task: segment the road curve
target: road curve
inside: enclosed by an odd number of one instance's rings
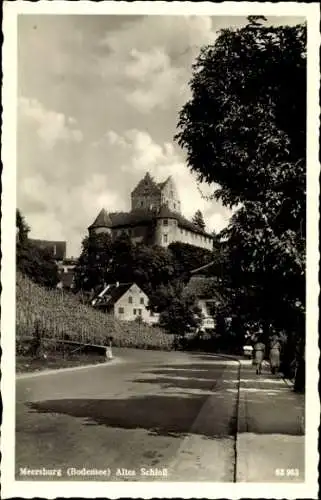
[[[114,351],[121,362],[53,373],[42,376],[17,378],[16,399],[16,480],[52,480],[49,471],[55,471],[57,480],[110,480],[115,481],[152,480],[232,482],[234,478],[235,442],[238,384],[238,363],[209,355],[175,352],[164,352],[123,349]]]

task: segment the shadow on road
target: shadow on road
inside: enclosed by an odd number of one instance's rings
[[[212,418],[202,419],[202,426],[195,425],[195,420],[206,400],[207,396],[193,395],[187,397],[165,396],[157,396],[150,395],[142,397],[136,397],[125,399],[62,399],[28,403],[28,408],[39,413],[56,413],[84,419],[87,419],[86,425],[100,425],[128,429],[144,429],[155,435],[178,437],[191,432],[207,437],[222,437],[230,434],[229,421],[222,427],[222,422],[218,422],[217,432]]]

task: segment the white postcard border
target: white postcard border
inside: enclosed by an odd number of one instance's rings
[[[76,2],[53,1],[41,1],[35,3],[20,1],[4,3],[3,31],[4,35],[3,53],[3,115],[2,142],[3,182],[1,231],[2,235],[2,261],[1,278],[2,286],[1,307],[2,311],[1,320],[2,373],[1,388],[4,409],[3,416],[1,449],[2,453],[2,498],[15,497],[28,498],[37,497],[48,498],[77,496],[89,498],[96,497],[116,498],[120,497],[145,498],[159,497],[204,498],[250,498],[261,497],[266,493],[269,498],[317,498],[318,484],[318,432],[320,404],[317,388],[319,351],[317,342],[318,336],[318,260],[319,179],[320,167],[318,157],[319,101],[318,97],[319,81],[319,46],[320,42],[319,25],[319,5],[290,2],[272,3],[225,2],[218,4],[207,2],[198,3],[180,2],[105,2],[96,3],[84,1]],[[116,482],[50,482],[16,481],[14,477],[15,383],[14,342],[15,320],[15,220],[16,198],[16,113],[17,91],[17,14],[76,14],[132,14],[175,15],[270,15],[305,16],[308,22],[308,76],[307,209],[308,213],[307,222],[307,337],[306,348],[308,365],[306,385],[306,465],[306,482],[301,484],[279,483],[210,483]]]

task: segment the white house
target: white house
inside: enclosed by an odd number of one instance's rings
[[[146,293],[135,283],[116,283],[107,285],[92,301],[92,305],[96,308],[112,314],[118,319],[126,321],[133,321],[140,317],[142,321],[149,324],[154,324],[158,322],[159,318],[159,314],[151,312],[146,308],[149,304],[149,299]]]
[[[185,292],[193,294],[197,297],[198,305],[202,312],[202,319],[201,330],[209,332],[215,330],[215,314],[218,303],[223,299],[218,292],[218,279],[214,276],[206,276],[206,270],[214,264],[212,262],[204,266],[191,272],[191,277],[185,288]]]

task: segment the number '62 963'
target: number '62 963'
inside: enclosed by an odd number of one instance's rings
[[[275,475],[281,477],[298,477],[300,473],[299,474],[299,469],[295,468],[287,469],[280,468],[275,470]]]

